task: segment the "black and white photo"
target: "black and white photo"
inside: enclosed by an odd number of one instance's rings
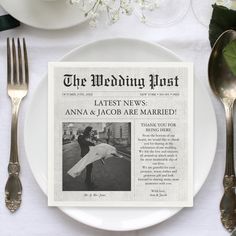
[[[63,148],[63,191],[131,191],[131,123],[111,122],[104,123],[92,122],[64,122],[62,124],[63,134],[62,138]]]

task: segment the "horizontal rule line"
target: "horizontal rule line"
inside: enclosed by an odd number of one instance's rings
[[[123,91],[112,90],[106,91],[89,91],[85,90],[87,91],[66,91],[61,93],[76,93],[85,92],[83,93],[89,92],[98,93],[103,92],[101,93],[106,92],[114,92],[114,91],[118,93],[131,92],[136,92],[138,93],[143,92],[141,91],[135,91],[131,90]],[[173,92],[177,93],[177,92],[179,93],[180,91],[149,91],[143,90],[144,93],[145,92],[159,92],[157,93],[162,92],[170,92],[175,93]]]
[[[141,118],[137,117],[137,118],[130,119],[130,121],[137,120],[142,120],[146,118],[147,118],[151,120],[158,120],[156,119],[161,120],[163,119],[168,120],[180,120],[180,118],[169,118],[162,116],[164,117],[156,118],[158,117],[153,118],[155,117],[145,117]],[[81,117],[81,122],[86,123],[87,118],[88,119],[94,120],[95,118],[99,118],[97,117]],[[66,119],[64,118],[65,121],[61,121],[64,122],[68,122],[68,120],[80,120],[80,118],[76,117],[70,117]],[[114,118],[117,120],[127,120],[127,118],[125,117],[123,118],[111,117]],[[98,117],[100,118],[103,120],[111,120],[110,116],[109,118],[103,117],[102,117]],[[95,121],[95,123],[101,123],[104,121]],[[83,120],[84,119],[86,118],[86,120]],[[113,122],[115,122],[114,120]]]

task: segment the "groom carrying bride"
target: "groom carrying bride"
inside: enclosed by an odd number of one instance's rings
[[[95,146],[96,142],[96,140],[94,136],[94,132],[92,127],[91,126],[87,126],[89,127],[86,127],[82,135],[79,135],[78,140],[79,146],[80,144],[81,154],[81,158],[82,158],[88,153],[90,149],[89,147],[91,146]],[[85,183],[86,183],[88,187],[94,187],[94,184],[91,179],[92,175],[92,173],[93,163],[92,163],[86,166],[86,174]]]
[[[87,190],[93,190],[98,188],[102,186],[104,183],[100,181],[100,186],[95,186],[92,180],[92,171],[94,167],[93,164],[94,162],[99,161],[104,165],[106,160],[110,158],[117,158],[119,159],[124,157],[117,151],[116,147],[109,144],[105,143],[100,140],[95,136],[95,132],[91,126],[87,126],[84,130],[83,134],[78,136],[78,141],[81,151],[81,157],[79,161],[70,168],[67,172],[71,177],[75,178],[81,175],[81,174],[85,169],[86,171],[85,183],[87,187]],[[106,183],[108,181],[110,180],[106,179],[107,174],[104,175],[105,172],[113,174],[113,170],[108,168],[114,167],[114,163],[110,162],[110,165],[107,165],[108,169],[103,171],[102,170],[101,166],[97,165],[96,166],[100,171],[95,171],[95,175],[101,180],[101,175]]]

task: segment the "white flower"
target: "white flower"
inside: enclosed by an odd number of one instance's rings
[[[133,13],[133,9],[136,7],[140,8],[142,12],[141,22],[145,23],[146,19],[145,15],[144,14],[144,10],[152,11],[159,7],[160,5],[160,0],[67,0],[72,4],[79,4],[80,8],[84,13],[86,17],[90,19],[90,23],[89,23],[92,27],[96,27],[98,20],[100,11],[101,12],[107,12],[107,16],[109,20],[110,23],[114,23],[118,21],[120,19],[121,15],[130,15]],[[224,0],[217,0],[219,2]]]
[[[95,18],[91,19],[90,18],[89,24],[92,28],[96,28],[97,24],[97,19],[93,19]]]
[[[114,23],[118,21],[120,17],[119,11],[116,10],[116,11],[110,13],[111,19],[111,23]]]
[[[99,13],[97,12],[92,11],[90,14],[90,18],[94,19],[98,17],[99,15]]]
[[[70,3],[73,4],[79,4],[80,2],[80,0],[70,0]]]
[[[143,14],[141,17],[141,23],[145,23],[144,24],[146,23],[146,18]]]
[[[216,4],[219,5],[224,5],[226,1],[224,0],[216,0]]]

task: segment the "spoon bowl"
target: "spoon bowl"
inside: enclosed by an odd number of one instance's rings
[[[236,99],[236,78],[230,70],[223,56],[223,50],[225,46],[231,42],[231,41],[236,40],[236,31],[232,30],[228,30],[223,33],[218,39],[215,44],[212,50],[211,56],[210,56],[208,69],[209,79],[210,85],[212,89],[216,96],[222,99],[225,98],[232,99],[232,98]]]

